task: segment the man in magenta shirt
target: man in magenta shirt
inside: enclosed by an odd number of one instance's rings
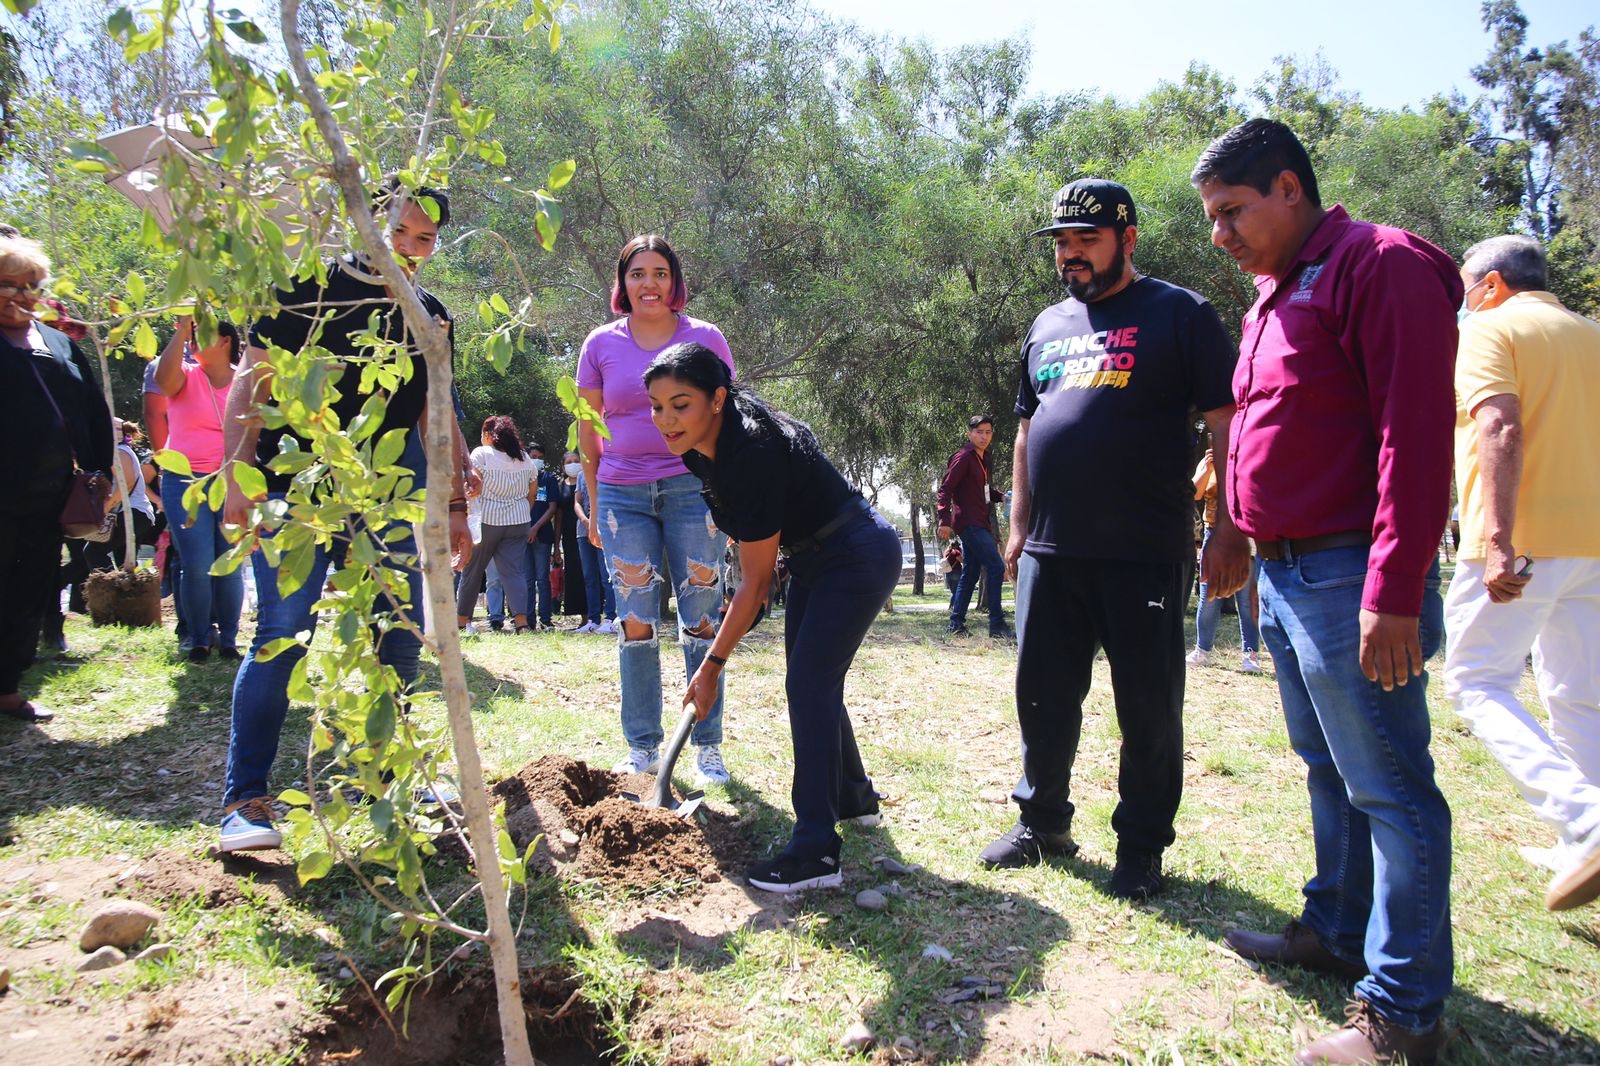
[[[1433,1063],[1444,1042],[1442,1004],[1453,983],[1449,910],[1450,812],[1434,780],[1423,664],[1437,650],[1443,630],[1436,550],[1448,514],[1454,405],[1455,314],[1463,289],[1450,256],[1412,233],[1351,219],[1340,205],[1324,210],[1308,156],[1291,130],[1276,121],[1255,119],[1234,128],[1205,149],[1191,176],[1213,224],[1212,240],[1257,279],[1258,299],[1244,320],[1225,494],[1236,525],[1259,544],[1261,635],[1274,660],[1291,743],[1307,764],[1317,871],[1304,888],[1304,913],[1279,935],[1233,930],[1225,943],[1247,959],[1298,965],[1356,981],[1349,1023],[1298,1051],[1297,1063]]]

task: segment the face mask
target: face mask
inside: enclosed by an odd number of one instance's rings
[[[569,463],[564,466],[565,473],[570,477],[576,478],[582,474],[582,466],[578,463]]]
[[[544,459],[534,458],[532,461],[534,469],[536,475],[543,472],[545,465]]]
[[[1464,322],[1473,312],[1467,306],[1465,299],[1463,299],[1462,303],[1457,312],[1457,318],[1458,324]]]

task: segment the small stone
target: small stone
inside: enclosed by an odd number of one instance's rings
[[[865,1050],[873,1044],[876,1038],[872,1030],[863,1022],[857,1021],[848,1028],[841,1039],[841,1047],[847,1050],[858,1051]]]
[[[872,860],[874,864],[879,866],[884,872],[892,876],[905,876],[916,872],[922,869],[921,865],[913,866],[908,866],[900,862],[891,856],[877,856]]]
[[[771,1060],[771,1066],[792,1066],[793,1060],[791,1056],[786,1054],[782,1054]]]
[[[85,951],[93,951],[107,944],[125,949],[143,938],[161,919],[160,912],[145,904],[130,900],[110,900],[97,909],[85,926],[79,938],[80,948]]]
[[[171,775],[171,770],[164,768],[158,768],[156,771],[156,776],[161,777],[167,777]]]
[[[79,962],[76,968],[79,972],[87,972],[110,968],[122,964],[126,959],[126,955],[116,947],[109,945],[105,945],[96,950],[86,958]]]
[[[104,1039],[109,1042],[116,1042],[122,1037],[117,1033],[106,1033]]]
[[[895,1040],[894,1045],[897,1048],[914,1051],[916,1047],[914,1039],[908,1035],[901,1035]]]
[[[169,943],[157,943],[147,947],[134,956],[135,961],[164,961],[176,955],[176,947]]]
[[[578,834],[569,829],[562,829],[558,835],[558,839],[565,845],[569,847],[577,845],[581,840]]]
[[[907,894],[905,890],[898,881],[894,881],[886,885],[880,887],[879,891],[888,896],[902,897]]]
[[[353,971],[347,967],[341,967],[337,974],[338,978],[342,980],[351,980],[354,976]]]
[[[866,889],[861,891],[855,896],[855,902],[858,907],[870,911],[882,911],[887,907],[888,899],[882,892],[872,889]]]
[[[0,993],[4,993],[9,987],[11,979],[11,971],[9,967],[0,965]]]
[[[922,957],[934,959],[938,961],[949,962],[953,961],[953,954],[947,949],[940,945],[933,943],[928,943],[923,950]]]
[[[273,998],[273,1005],[279,1009],[283,1009],[287,1007],[289,1000],[287,996],[279,995]]]

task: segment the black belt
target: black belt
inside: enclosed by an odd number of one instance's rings
[[[786,559],[815,550],[828,538],[843,527],[860,513],[870,511],[872,507],[864,497],[858,497],[855,501],[848,505],[829,521],[809,536],[789,545],[780,547],[780,552]]]
[[[1369,532],[1356,530],[1323,535],[1307,538],[1272,541],[1256,540],[1257,553],[1262,559],[1276,561],[1293,558],[1314,552],[1342,547],[1371,545],[1371,537]]]

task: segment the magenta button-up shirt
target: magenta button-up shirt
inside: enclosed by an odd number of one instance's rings
[[[1244,319],[1241,355],[1232,380],[1236,402],[1227,474],[1229,510],[1240,529],[1258,540],[1300,539],[1353,530],[1370,531],[1372,540],[1362,602],[1364,609],[1417,617],[1424,577],[1434,558],[1448,514],[1454,416],[1453,369],[1457,340],[1455,314],[1464,293],[1454,262],[1438,247],[1404,230],[1350,219],[1342,206],[1334,206],[1308,238],[1285,278],[1257,277],[1258,300]]]

